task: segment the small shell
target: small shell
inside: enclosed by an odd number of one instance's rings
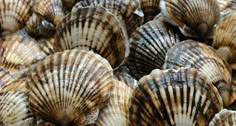
[[[55,39],[54,38],[50,38],[48,39],[41,39],[37,41],[37,43],[39,46],[39,47],[41,50],[42,51],[47,55],[50,55],[55,53],[54,47],[55,43]]]
[[[115,84],[112,94],[112,96],[109,101],[106,107],[103,108],[99,114],[99,116],[96,122],[96,125],[99,126],[128,126],[128,121],[129,123],[128,116],[128,102],[133,90],[124,83],[116,80],[114,80],[114,86]]]
[[[159,6],[160,0],[141,0],[141,8],[144,14],[144,23],[149,22],[147,21],[153,20],[154,17],[160,13],[160,8]]]
[[[178,34],[177,34],[172,30],[171,26],[160,19],[155,19],[151,21],[150,21],[138,28],[136,30],[132,35],[129,41],[130,41],[130,53],[128,57],[127,58],[127,62],[131,72],[139,79],[143,76],[149,74],[152,70],[157,68],[161,68],[164,63],[164,60],[168,49],[174,45],[180,42]]]
[[[217,0],[160,0],[160,4],[161,12],[165,17],[167,21],[176,26],[178,26],[181,31],[185,36],[192,37],[197,37],[204,38],[208,36],[211,32],[213,30],[213,26],[219,21],[220,17],[220,13],[218,4]]]
[[[211,82],[207,81],[207,77],[193,69],[185,68],[179,68],[181,69],[173,70],[171,69],[163,71],[157,69],[152,71],[149,75],[145,76],[139,80],[139,86],[133,92],[130,102],[129,113],[130,121],[131,125],[138,126],[177,126],[206,126],[216,113],[223,109],[223,105],[222,100],[217,90]]]
[[[57,125],[86,125],[86,118],[90,118],[90,122],[96,120],[93,116],[94,120],[90,116],[96,114],[102,106],[106,105],[110,96],[113,86],[113,77],[112,68],[106,60],[100,56],[90,51],[79,50],[75,49],[76,50],[67,50],[62,52],[58,52],[45,58],[30,74],[28,77],[27,82],[28,89],[30,90],[30,95],[29,99],[30,107],[33,113],[44,120],[49,121]]]
[[[28,97],[27,93],[19,92],[8,92],[4,93],[0,93],[0,125],[3,126],[32,126],[33,124],[33,116],[29,109],[28,101]]]
[[[24,27],[26,21],[27,21],[31,14],[31,12],[30,10],[32,6],[32,0],[0,0],[0,31],[1,35],[5,35],[16,32],[18,30]]]
[[[218,113],[215,115],[215,116],[212,120],[211,122],[210,120],[209,126],[235,126],[236,124],[236,111],[224,109],[222,110]]]
[[[231,74],[231,70],[229,66],[216,52],[212,47],[205,45],[207,44],[197,42],[192,40],[187,40],[177,44],[170,49],[168,50],[163,68],[165,69],[169,69],[183,67],[190,67],[194,68],[198,70],[207,76],[210,82],[212,82],[217,88],[223,98],[224,102],[226,106],[233,102],[236,97],[235,93],[231,94],[235,87],[232,87],[231,80],[232,82]]]
[[[99,6],[95,7],[89,7],[79,8],[76,13],[72,13],[65,17],[62,22],[58,25],[56,29],[57,29],[55,37],[55,51],[60,51],[77,48],[78,49],[91,50],[99,54],[103,57],[107,59],[114,69],[116,67],[122,63],[124,59],[126,51],[128,48],[128,43],[125,38],[124,34],[118,21],[115,16],[106,9],[102,7]]]

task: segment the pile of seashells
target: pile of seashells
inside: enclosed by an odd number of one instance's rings
[[[0,126],[61,126],[84,125],[109,126],[155,126],[167,126],[171,125],[182,126],[198,125],[203,126],[236,125],[236,0],[77,0],[0,0]]]

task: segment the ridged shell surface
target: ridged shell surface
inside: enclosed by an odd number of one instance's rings
[[[214,116],[214,117],[209,124],[209,126],[235,126],[236,124],[236,111],[232,110],[222,109],[224,110],[222,110]]]
[[[222,100],[217,90],[211,82],[207,81],[207,77],[193,69],[185,68],[181,68],[176,70],[171,69],[162,71],[158,69],[152,71],[149,75],[145,76],[139,80],[139,84],[137,88],[133,91],[132,97],[130,101],[129,113],[130,121],[130,125],[141,126],[167,126],[171,125],[182,126],[194,126],[192,125],[201,126],[208,125],[209,121],[213,118],[215,114],[219,112],[223,107]]]
[[[0,69],[0,91],[1,89],[1,88],[9,84],[16,79],[10,74],[10,73],[7,69],[1,68]]]
[[[97,54],[90,51],[79,50],[75,49],[76,50],[67,50],[62,52],[58,52],[54,54],[49,56],[40,63],[30,74],[27,79],[27,86],[30,91],[30,95],[29,99],[30,107],[32,111],[36,116],[45,120],[53,123],[56,125],[86,125],[88,120],[91,122],[96,120],[98,118],[93,116],[98,114],[100,109],[107,103],[113,88],[113,76],[112,69],[108,62],[103,58]]]
[[[157,15],[160,13],[160,8],[159,6],[160,0],[141,0],[141,9],[143,10],[144,16],[144,21],[145,23],[151,20]]]
[[[28,94],[23,92],[7,92],[5,93],[0,93],[0,125],[3,126],[32,126],[33,124],[33,116],[29,109],[28,98]]]
[[[70,14],[66,17],[63,20],[57,27],[55,38],[55,51],[62,51],[68,49],[74,49],[74,48],[86,50],[91,50],[99,54],[103,57],[107,59],[112,66],[115,67],[119,65],[123,62],[128,44],[125,37],[120,25],[116,17],[106,9],[103,7],[98,6],[96,7],[88,7],[80,8],[75,12]]]
[[[20,77],[20,78],[12,80],[10,83],[2,87],[2,89],[0,89],[0,94],[2,92],[17,91],[24,92],[28,92],[28,90],[26,86],[26,78],[24,77]]]
[[[234,0],[217,0],[217,1],[219,5],[220,11],[222,14],[226,14],[232,12],[232,11],[236,11],[236,1]]]
[[[46,55],[50,55],[55,53],[54,47],[55,41],[55,39],[54,38],[51,38],[47,39],[41,39],[37,41],[37,43],[39,46],[40,50],[44,52]]]

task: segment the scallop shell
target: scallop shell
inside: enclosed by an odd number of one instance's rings
[[[128,108],[128,102],[133,90],[124,83],[116,80],[114,80],[114,85],[115,85],[112,93],[112,97],[110,98],[109,102],[106,107],[103,108],[99,114],[99,116],[96,122],[96,125],[99,126],[128,126]]]
[[[56,25],[62,20],[65,15],[62,9],[63,7],[61,0],[35,0],[34,2],[33,9],[34,13],[50,22],[54,24],[55,25]]]
[[[87,50],[91,50],[99,54],[103,57],[107,59],[113,68],[119,65],[123,62],[128,44],[124,36],[124,33],[121,28],[118,21],[115,16],[106,9],[102,7],[99,6],[95,7],[89,7],[79,8],[76,13],[73,13],[64,18],[62,22],[58,25],[56,29],[57,29],[55,37],[55,51],[62,51],[68,49],[74,49],[74,48]]]
[[[8,82],[10,83],[2,87],[2,89],[0,89],[0,93],[3,92],[15,91],[26,92],[28,91],[26,85],[26,78],[24,77],[20,77],[22,78],[15,79],[10,82]]]
[[[181,31],[185,36],[192,37],[197,37],[204,38],[208,36],[212,31],[214,25],[219,21],[220,17],[220,13],[218,4],[217,0],[160,0],[160,4],[161,12],[165,17],[168,22],[176,26],[178,26]]]
[[[181,68],[176,70],[171,69],[162,71],[158,69],[153,70],[150,74],[141,78],[139,82],[138,88],[134,89],[130,102],[129,113],[130,121],[131,125],[139,126],[167,126],[171,125],[182,126],[190,126],[197,125],[202,126],[207,125],[210,120],[214,117],[215,113],[218,113],[223,107],[222,100],[217,90],[211,82],[207,81],[207,77],[202,74],[194,69],[190,68]]]
[[[90,116],[99,112],[100,108],[105,105],[108,101],[111,92],[113,88],[113,76],[112,69],[108,62],[103,58],[97,54],[90,51],[80,50],[74,49],[76,50],[67,50],[62,52],[58,52],[45,58],[30,74],[27,79],[27,86],[30,91],[29,101],[30,107],[32,111],[36,116],[53,123],[56,125],[86,125],[86,120],[90,120],[94,118],[94,116]]]
[[[5,35],[16,32],[18,30],[24,27],[26,21],[27,21],[31,14],[31,12],[30,10],[32,6],[32,0],[0,0],[0,31],[1,35]]]
[[[139,79],[143,76],[149,74],[152,70],[157,68],[161,68],[164,63],[164,60],[168,49],[174,45],[180,42],[179,36],[173,31],[170,25],[161,20],[161,19],[157,20],[153,19],[155,20],[150,21],[138,28],[136,30],[132,35],[130,39],[129,38],[130,44],[130,53],[128,57],[127,58],[127,63],[129,67],[131,72]]]
[[[39,47],[41,50],[42,51],[47,55],[50,55],[55,53],[54,47],[55,43],[55,39],[54,38],[50,38],[48,39],[41,39],[37,41],[37,43],[39,46]]]
[[[10,73],[7,69],[1,68],[0,69],[0,92],[2,89],[1,88],[9,84],[15,80],[15,79]]]
[[[144,21],[145,23],[151,20],[153,20],[154,17],[160,13],[160,8],[159,6],[160,0],[141,0],[141,8],[144,14]]]
[[[224,109],[222,110],[218,113],[217,113],[210,123],[209,122],[209,126],[235,126],[236,124],[236,111]]]
[[[183,67],[190,67],[194,68],[198,70],[207,76],[210,82],[211,82],[216,86],[224,100],[224,103],[226,106],[233,102],[236,97],[235,93],[231,92],[233,91],[235,87],[232,87],[231,80],[232,82],[231,74],[231,70],[229,66],[216,52],[212,47],[206,45],[206,44],[191,40],[187,40],[177,44],[170,49],[168,51],[166,56],[165,63],[163,66],[164,69],[169,69]]]
[[[29,126],[33,125],[33,116],[29,109],[28,98],[28,97],[27,93],[21,92],[8,92],[4,93],[0,93],[0,125],[3,126]]]

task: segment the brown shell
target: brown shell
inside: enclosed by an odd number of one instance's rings
[[[220,13],[218,4],[217,0],[160,0],[160,4],[161,12],[165,17],[167,21],[176,26],[178,26],[181,31],[185,36],[192,37],[197,37],[204,38],[208,36],[212,31],[214,25],[219,21],[220,17]]]
[[[209,126],[235,126],[236,124],[236,111],[232,110],[222,109],[224,110],[222,110],[214,116],[214,118],[210,121]]]
[[[113,77],[112,68],[106,60],[100,56],[90,51],[80,50],[74,49],[76,50],[67,50],[62,52],[58,52],[45,58],[30,74],[27,79],[27,86],[30,92],[29,102],[31,110],[36,116],[45,120],[53,123],[56,125],[86,125],[88,120],[91,122],[96,120],[93,115],[99,112],[100,108],[106,104],[110,96],[110,94],[113,88]]]
[[[0,92],[2,90],[1,87],[2,88],[7,85],[14,81],[15,79],[10,73],[7,69],[1,68],[0,68]]]
[[[144,23],[149,22],[147,21],[153,20],[154,17],[160,13],[160,8],[159,6],[160,0],[141,0],[141,8],[144,14]]]
[[[169,126],[173,125],[180,126],[206,126],[216,113],[223,109],[223,105],[222,100],[216,88],[211,82],[207,81],[207,77],[202,74],[194,69],[190,68],[182,68],[175,70],[171,69],[162,71],[158,69],[153,70],[149,75],[142,77],[139,81],[138,87],[133,92],[130,102],[129,113],[130,121],[130,125],[139,126]]]
[[[20,77],[20,78],[12,80],[11,82],[3,87],[2,88],[1,90],[0,88],[0,92],[6,92],[13,91],[28,92],[26,85],[26,78],[24,77]]]
[[[47,39],[41,39],[37,41],[37,43],[39,46],[40,50],[44,52],[46,55],[50,55],[55,53],[54,47],[55,43],[55,39],[54,38],[51,38]]]

